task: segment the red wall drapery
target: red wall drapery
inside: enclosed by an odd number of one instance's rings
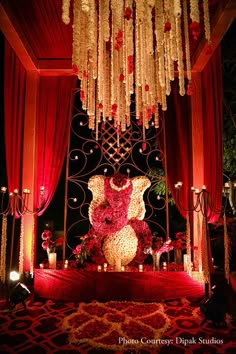
[[[39,191],[41,186],[44,186],[45,192],[46,203],[43,209],[39,214],[40,216],[44,212],[50,203],[55,192],[60,176],[68,143],[68,137],[70,129],[70,117],[71,119],[70,108],[71,91],[76,85],[77,80],[75,76],[59,77],[54,77],[46,76],[40,78],[39,99],[39,106],[37,120],[37,173],[35,191],[37,193],[36,202],[39,198]]]
[[[223,116],[222,112],[223,104],[223,94],[221,64],[221,52],[219,46],[202,73],[202,98],[204,125],[203,135],[204,143],[204,182],[210,195],[213,209],[208,211],[208,222],[212,223],[217,221],[219,216],[222,203],[222,181],[223,167],[223,140],[222,136],[223,128]]]
[[[186,214],[185,210],[189,208],[189,191],[191,187],[191,112],[191,108],[189,96],[180,96],[178,90],[178,82],[177,80],[173,82],[171,95],[168,99],[167,104],[168,109],[164,114],[164,118],[166,142],[166,149],[167,169],[166,173],[167,177],[167,183],[173,197],[176,201],[176,195],[175,184],[179,181],[183,182],[180,197],[181,208],[178,208],[182,216],[186,218]],[[163,151],[164,151],[164,138],[162,134],[160,143]]]
[[[4,123],[6,162],[7,176],[8,188],[11,193],[15,189],[20,189],[21,183],[22,161],[24,132],[24,107],[25,101],[26,79],[26,72],[24,68],[7,41],[5,41],[4,68],[4,108],[5,116]]]
[[[209,211],[208,220],[209,223],[214,222],[218,219],[222,201],[222,173],[223,169],[222,136],[222,126],[223,122],[222,115],[222,75],[220,69],[221,65],[220,46],[215,52],[204,70],[202,74],[202,89],[203,127],[204,163],[204,179],[201,185],[205,184],[210,195],[213,210]],[[192,184],[192,173],[198,173],[198,171],[192,171],[192,167],[191,112],[190,98],[186,95],[182,97],[179,95],[177,81],[172,84],[172,92],[167,104],[168,108],[164,115],[165,123],[166,141],[167,175],[167,181],[173,197],[176,201],[176,192],[174,185],[179,181],[183,182],[180,195],[180,203],[183,208],[179,208],[179,211],[183,217],[187,217],[183,209],[189,209],[191,201],[191,195],[190,191]],[[162,150],[164,147],[163,136],[161,142]]]

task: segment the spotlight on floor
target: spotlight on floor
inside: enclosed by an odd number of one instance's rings
[[[30,291],[24,283],[18,282],[19,283],[15,286],[10,294],[9,299],[9,308],[10,310],[14,309],[17,304],[22,303],[25,309],[26,307],[25,300],[28,298],[31,293]]]
[[[19,273],[15,271],[11,271],[10,274],[10,280],[12,281],[16,281],[20,279],[20,277]]]

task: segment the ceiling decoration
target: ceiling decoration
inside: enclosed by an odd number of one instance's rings
[[[73,0],[73,33],[72,66],[81,83],[81,92],[80,97],[83,104],[83,109],[87,111],[89,118],[89,128],[98,131],[100,122],[102,129],[107,120],[113,120],[118,133],[123,132],[130,126],[130,114],[131,94],[135,94],[136,119],[143,128],[143,134],[145,140],[145,131],[151,123],[158,129],[158,109],[167,110],[167,104],[166,98],[171,92],[171,82],[178,76],[179,84],[179,93],[183,96],[186,92],[191,95],[191,65],[189,36],[197,40],[200,33],[200,9],[198,0],[133,0],[97,0]],[[201,9],[202,13],[204,34],[206,39],[210,45],[210,26],[208,0],[203,0]],[[62,0],[62,19],[65,24],[70,24],[70,0]],[[188,82],[186,88],[185,79],[185,72]]]

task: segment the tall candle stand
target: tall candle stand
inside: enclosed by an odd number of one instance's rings
[[[205,185],[203,185],[201,190],[191,187],[192,195],[190,195],[190,200],[188,208],[184,208],[180,201],[181,188],[183,184],[182,182],[178,182],[175,184],[176,194],[176,203],[178,207],[186,212],[187,216],[187,235],[188,239],[187,246],[187,253],[190,257],[190,265],[191,263],[190,233],[190,224],[189,219],[190,213],[196,212],[197,213],[201,213],[202,217],[202,225],[203,235],[202,244],[199,250],[199,258],[202,258],[202,267],[203,275],[205,283],[205,288],[206,292],[210,293],[211,289],[211,278],[209,261],[210,251],[210,243],[208,223],[209,218],[212,212],[220,213],[222,209],[215,208],[212,202],[211,196],[207,189]],[[202,255],[202,249],[205,250]]]
[[[9,216],[12,217],[11,232],[10,254],[9,263],[9,275],[12,269],[13,253],[14,247],[15,231],[16,219],[20,218],[26,214],[33,215],[37,214],[44,208],[45,202],[45,195],[44,186],[40,187],[39,199],[38,206],[34,211],[29,208],[29,203],[30,189],[23,189],[22,195],[20,194],[18,189],[14,189],[14,191],[9,193],[7,191],[7,187],[2,186],[0,192],[0,214],[2,217],[2,230],[1,251],[0,256],[1,254],[0,266],[1,264],[1,279],[4,283],[6,280],[6,271],[5,273],[6,265],[6,251],[7,233],[6,229],[7,225],[7,219]]]

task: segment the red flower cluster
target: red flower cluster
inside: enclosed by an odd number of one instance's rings
[[[63,239],[62,237],[58,238],[55,240],[52,239],[52,234],[50,230],[44,230],[41,236],[42,240],[43,240],[42,247],[45,251],[49,249],[51,250],[55,250],[56,248],[57,247],[62,245],[63,243]]]
[[[193,36],[194,39],[197,40],[200,33],[200,26],[198,22],[195,21],[191,23],[189,27]]]
[[[119,29],[115,37],[116,42],[115,44],[115,48],[118,52],[119,51],[123,44],[123,32],[120,28],[120,31]]]

